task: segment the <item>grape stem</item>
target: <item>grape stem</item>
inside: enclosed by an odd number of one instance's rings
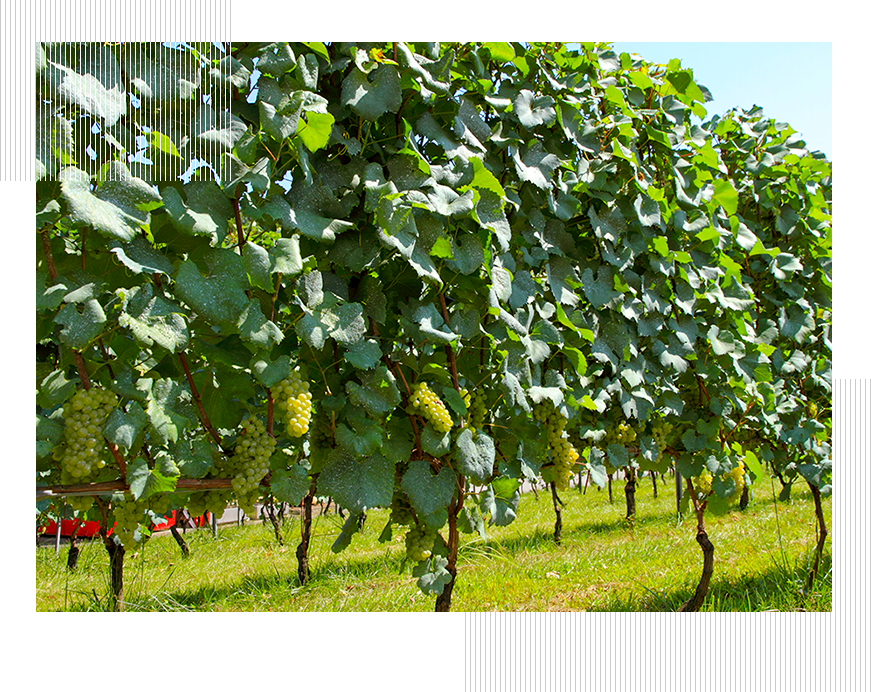
[[[208,418],[204,408],[198,391],[195,384],[186,358],[183,352],[178,353],[179,360],[185,373],[186,378],[199,413],[201,421],[205,429],[215,441],[225,455],[229,455],[230,451],[223,447],[220,437]]]
[[[83,386],[85,390],[91,390],[91,384],[85,363],[80,352],[73,349],[73,353],[77,369]]]

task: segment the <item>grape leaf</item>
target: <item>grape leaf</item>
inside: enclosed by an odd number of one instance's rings
[[[98,300],[90,299],[83,304],[81,313],[74,303],[69,303],[62,308],[55,318],[55,322],[64,326],[60,333],[61,340],[67,345],[74,349],[83,350],[102,333],[103,326],[106,322],[106,316]]]
[[[127,471],[126,478],[133,497],[138,500],[143,500],[159,493],[175,491],[178,476],[166,476],[158,468],[150,469],[146,460],[140,456],[127,462]]]
[[[367,458],[355,459],[340,448],[331,451],[318,478],[318,492],[331,496],[338,504],[354,513],[361,513],[370,508],[390,506],[393,494],[394,465],[378,452]]]
[[[121,313],[118,317],[119,325],[130,330],[136,339],[146,347],[150,347],[155,344],[175,354],[185,349],[189,341],[189,333],[181,307],[155,294],[151,283],[126,289],[118,289],[117,293],[121,299]]]
[[[428,462],[422,459],[417,459],[409,462],[408,469],[403,476],[401,486],[415,510],[422,515],[430,515],[441,509],[446,508],[454,494],[456,483],[456,477],[453,471],[446,467],[441,468],[437,475],[433,475]]]
[[[457,470],[469,477],[472,482],[478,484],[483,484],[493,472],[493,467],[495,460],[495,446],[492,438],[480,431],[474,431],[465,427],[456,438],[454,456]]]

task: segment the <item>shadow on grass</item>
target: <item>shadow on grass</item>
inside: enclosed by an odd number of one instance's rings
[[[408,567],[401,569],[403,554],[402,550],[392,550],[373,556],[337,561],[327,546],[325,551],[315,554],[308,585],[300,586],[294,567],[285,573],[240,576],[235,583],[173,590],[171,584],[166,584],[151,595],[129,598],[127,610],[191,611],[231,609],[236,605],[258,602],[267,610],[272,602],[279,608],[290,599],[316,589],[339,592],[346,585],[359,581],[404,575],[410,578]],[[816,597],[818,602],[809,604],[813,610],[831,609],[831,553],[823,556],[817,584],[811,594],[803,595],[804,580],[809,562],[806,555],[799,557],[795,566],[774,565],[766,571],[731,579],[717,579],[717,565],[704,608],[721,611],[747,611],[772,609],[797,610],[808,599]],[[460,566],[474,563],[477,558],[510,560],[523,551],[549,551],[555,548],[552,527],[538,527],[523,536],[505,537],[491,535],[487,541],[473,540],[460,545]],[[674,611],[688,598],[695,586],[694,573],[670,591],[655,593],[639,582],[634,594],[621,598],[613,597],[588,609],[598,611]],[[610,519],[563,526],[563,547],[576,550],[585,535],[619,532],[631,533],[634,529],[623,519]],[[648,513],[644,512],[635,519],[634,528],[641,529],[648,525],[674,525],[676,518],[674,511]],[[95,597],[88,602],[73,605],[69,610],[104,610],[103,604]],[[749,507],[773,504],[774,498],[763,498]],[[571,507],[566,513],[571,517]]]
[[[807,593],[805,582],[807,570],[799,565],[793,569],[777,564],[763,571],[731,578],[727,577],[718,578],[715,563],[714,574],[701,611],[732,612],[755,612],[777,610],[791,611],[812,610],[831,610],[832,568],[831,554],[824,554],[820,566],[820,573],[812,589]],[[602,604],[589,608],[589,612],[676,612],[692,594],[697,584],[687,579],[685,583],[667,591],[656,592],[638,583],[644,592],[641,596],[608,599]]]

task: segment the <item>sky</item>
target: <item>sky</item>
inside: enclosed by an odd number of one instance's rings
[[[832,43],[814,43],[768,42],[764,43],[720,42],[690,43],[614,42],[616,52],[638,53],[649,62],[665,64],[677,57],[684,68],[691,68],[696,81],[708,88],[715,100],[706,104],[709,117],[735,107],[747,110],[756,105],[761,106],[766,116],[788,124],[802,134],[808,149],[823,151],[832,162]]]

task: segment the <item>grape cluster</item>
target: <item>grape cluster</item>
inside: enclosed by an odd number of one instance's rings
[[[741,494],[745,485],[745,469],[743,461],[739,461],[737,465],[731,469],[728,475],[733,479],[735,486],[734,494],[739,495]]]
[[[211,491],[209,492],[197,492],[191,493],[185,504],[187,510],[192,517],[198,517],[208,513],[219,516],[223,513],[229,502],[231,495],[230,491]]]
[[[283,414],[288,435],[292,437],[302,437],[308,431],[312,417],[312,396],[309,390],[309,383],[303,380],[299,372],[293,370],[288,377],[273,388],[272,392],[278,408]]]
[[[707,495],[711,494],[713,477],[707,469],[704,469],[696,479],[694,485],[697,490]]]
[[[567,490],[573,474],[573,467],[580,457],[579,453],[569,440],[565,430],[567,419],[558,411],[550,400],[545,400],[534,406],[533,415],[535,419],[545,424],[547,431],[547,438],[554,466],[553,470],[554,480],[557,490]]]
[[[667,445],[666,440],[674,428],[673,423],[659,419],[651,423],[651,434],[654,440],[658,450],[657,456],[653,463],[658,463],[664,454]]]
[[[416,563],[423,562],[431,556],[437,533],[437,530],[427,526],[423,526],[416,524],[409,529],[405,539],[406,551],[408,559]]]
[[[259,484],[269,471],[269,460],[275,449],[276,443],[275,439],[269,435],[264,424],[259,418],[250,417],[242,422],[243,433],[236,445],[234,456],[235,475],[232,480],[232,487],[240,507],[246,514],[252,516],[256,514],[253,506],[260,495]]]
[[[461,390],[468,412],[468,424],[471,429],[478,430],[483,427],[487,411],[486,394],[484,390],[479,388],[470,393],[465,389]]]
[[[393,498],[390,507],[391,511],[390,516],[390,521],[395,524],[400,525],[410,525],[414,523],[414,519],[409,502],[401,492],[394,490]]]
[[[436,394],[431,390],[425,382],[418,382],[409,401],[413,410],[422,414],[430,423],[437,432],[446,433],[451,429],[453,423],[446,407]]]
[[[66,408],[64,434],[64,445],[57,451],[62,470],[62,483],[68,484],[86,479],[104,466],[102,429],[111,411],[117,406],[118,398],[113,392],[104,389],[92,388],[88,390],[79,389],[72,396]]]
[[[312,419],[311,431],[309,441],[311,449],[322,449],[333,446],[334,435],[330,418],[324,413],[320,412]]]
[[[702,394],[697,383],[694,383],[683,391],[683,399],[687,408],[692,409],[697,409],[702,408]]]
[[[68,505],[75,511],[81,512],[85,512],[93,506],[94,502],[94,496],[68,496],[65,500]]]
[[[624,421],[619,421],[617,425],[607,430],[602,443],[606,448],[609,444],[627,445],[635,441],[637,437],[636,431]]]
[[[145,504],[133,498],[134,497],[128,492],[124,494],[124,499],[114,505],[113,510],[114,517],[116,522],[113,531],[125,549],[132,547],[138,542],[142,541],[141,533],[137,536],[137,530],[140,524],[146,522],[145,511]]]

